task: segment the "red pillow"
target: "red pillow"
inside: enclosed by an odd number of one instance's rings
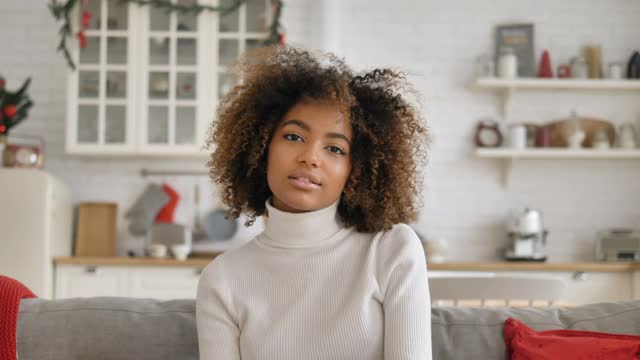
[[[505,322],[504,333],[506,348],[506,360],[527,360],[531,359],[540,360],[554,359],[571,360],[587,360],[594,359],[621,360],[640,359],[640,336],[627,335],[575,330],[559,330],[537,331],[515,319],[509,317]]]

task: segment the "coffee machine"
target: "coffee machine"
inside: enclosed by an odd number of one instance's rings
[[[548,232],[544,227],[542,221],[542,213],[538,210],[527,208],[515,211],[511,213],[507,226],[507,231],[509,242],[504,255],[506,261],[537,261],[541,262],[546,261],[547,258],[545,249]]]

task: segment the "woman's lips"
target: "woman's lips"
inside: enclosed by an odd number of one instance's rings
[[[311,182],[305,179],[293,178],[288,178],[289,182],[295,187],[304,190],[312,190],[317,189],[321,186],[319,185]]]

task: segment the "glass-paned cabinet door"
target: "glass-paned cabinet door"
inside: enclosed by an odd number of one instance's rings
[[[217,60],[216,66],[216,79],[217,85],[214,90],[218,100],[225,96],[238,82],[235,76],[228,71],[228,67],[244,52],[261,46],[268,33],[268,28],[272,18],[271,7],[271,0],[246,0],[237,11],[223,16],[219,15],[217,29],[218,35],[215,56]],[[229,7],[236,1],[232,0],[219,0],[219,5],[223,7]]]
[[[129,26],[132,22],[131,5],[114,0],[87,0],[87,10],[92,14],[88,27],[85,31],[86,43],[84,48],[78,46],[75,50],[76,71],[70,72],[69,103],[67,134],[67,151],[73,153],[110,153],[121,151],[125,152],[134,150],[134,130],[133,117],[134,111],[131,100],[132,94],[133,74],[131,70],[134,64],[131,51],[134,35]],[[76,11],[76,29],[81,23],[81,11]]]
[[[206,19],[212,15],[206,10],[198,14],[191,12],[170,12],[151,6],[144,7],[145,14],[143,24],[144,28],[141,47],[144,54],[142,89],[143,102],[140,111],[143,127],[139,140],[142,153],[197,153],[202,146],[206,127],[206,120],[202,119],[204,115],[203,104],[210,96],[205,95],[205,86],[213,83],[208,81],[205,43],[202,39],[207,30],[208,23]],[[196,4],[198,0],[172,0],[174,4],[189,6]],[[200,0],[204,5],[212,2]]]

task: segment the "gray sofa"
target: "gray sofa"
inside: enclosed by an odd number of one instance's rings
[[[148,299],[97,297],[96,298],[55,300],[29,299],[22,300],[18,320],[18,353],[20,360],[42,359],[51,360],[97,359],[104,360],[128,359],[145,360],[181,360],[198,359],[198,352],[194,300],[181,300],[163,301]],[[432,308],[432,339],[434,359],[504,359],[503,322],[507,317],[514,317],[539,330],[560,329],[564,328],[632,334],[640,335],[640,301],[605,303],[563,309],[505,308]]]

